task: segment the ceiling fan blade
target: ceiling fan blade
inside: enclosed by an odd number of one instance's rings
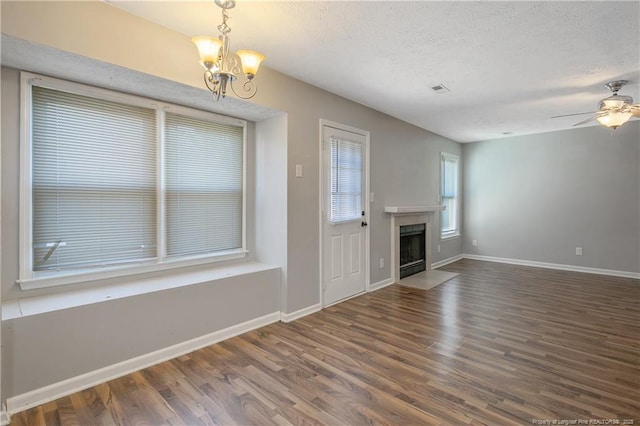
[[[572,126],[574,127],[579,126],[587,123],[597,119],[598,118],[607,115],[607,112],[600,112],[587,119],[577,123]]]
[[[566,117],[581,115],[590,114],[594,114],[598,112],[587,112],[570,114],[560,115],[549,117],[552,119]]]
[[[629,112],[631,112],[632,113],[634,117],[640,117],[640,104],[634,104],[629,106]]]

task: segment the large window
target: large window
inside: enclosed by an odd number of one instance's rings
[[[444,238],[454,236],[459,234],[458,210],[459,197],[458,192],[458,178],[459,158],[454,155],[446,153],[441,153],[441,201],[445,208],[441,213],[441,236]]]
[[[244,255],[244,204],[245,122],[213,114],[47,78],[24,75],[23,79],[24,125],[22,153],[21,281],[27,282],[134,267],[144,267],[151,270],[158,265],[194,263]]]

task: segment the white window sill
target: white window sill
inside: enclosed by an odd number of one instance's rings
[[[22,280],[18,280],[21,290],[32,290],[77,283],[89,282],[127,276],[156,272],[166,271],[179,268],[199,265],[212,264],[223,261],[230,260],[235,260],[245,258],[248,252],[244,250],[234,250],[227,253],[219,254],[215,256],[203,256],[185,259],[173,260],[168,260],[162,263],[158,263],[141,265],[134,265],[118,266],[97,270],[75,271],[67,273],[41,273],[33,277]]]
[[[457,232],[455,232],[453,233],[441,234],[441,238],[440,236],[441,241],[451,240],[453,239],[460,238],[461,236],[461,234]]]
[[[8,320],[98,303],[186,286],[200,284],[212,281],[259,272],[280,269],[273,266],[257,262],[249,262],[222,267],[210,268],[187,272],[181,272],[173,271],[161,277],[141,278],[114,285],[93,287],[61,293],[10,300],[2,304],[2,320]]]

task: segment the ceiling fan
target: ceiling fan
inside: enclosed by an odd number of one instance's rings
[[[640,104],[633,104],[632,96],[618,95],[619,90],[629,82],[626,80],[617,80],[605,84],[604,87],[612,91],[613,95],[606,98],[600,101],[598,111],[592,112],[562,115],[550,117],[555,118],[587,114],[594,114],[587,119],[573,125],[573,127],[579,126],[587,123],[596,120],[602,125],[609,128],[615,129],[625,123],[632,117],[640,117]]]

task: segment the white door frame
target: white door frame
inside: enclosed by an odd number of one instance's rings
[[[369,186],[370,182],[370,132],[350,126],[320,118],[319,123],[319,180],[320,184],[319,199],[320,212],[319,217],[319,293],[319,297],[321,308],[325,308],[323,285],[324,281],[324,260],[323,256],[324,242],[324,229],[325,221],[324,202],[325,180],[323,159],[324,161],[323,150],[324,143],[323,136],[323,129],[325,126],[330,127],[364,136],[365,140],[365,163],[364,198],[364,204],[363,206],[365,213],[363,220],[369,224],[365,229],[365,267],[365,294],[370,291],[370,198]]]

